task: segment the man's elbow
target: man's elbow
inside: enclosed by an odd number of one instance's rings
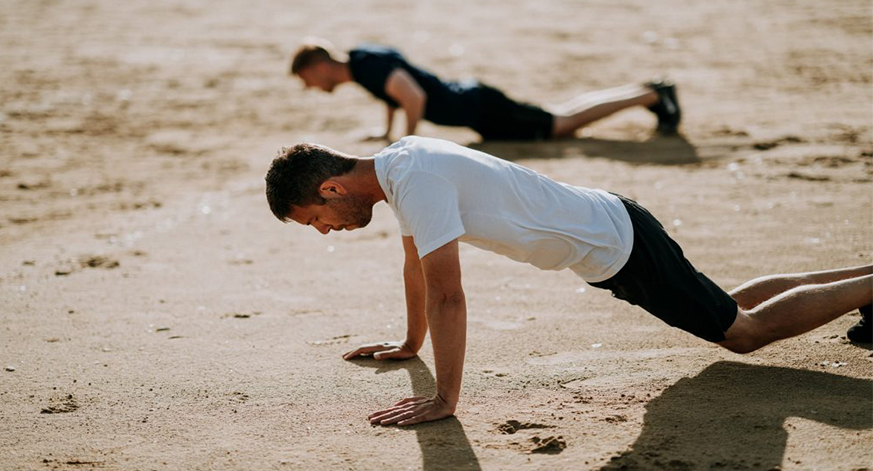
[[[407,100],[408,101],[404,104],[404,108],[409,114],[419,116],[423,115],[426,105],[427,98],[426,94],[422,93],[415,96]]]

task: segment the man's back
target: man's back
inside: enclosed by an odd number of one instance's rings
[[[427,95],[425,118],[436,124],[455,126],[473,126],[478,123],[480,106],[479,83],[473,80],[460,82],[444,82],[434,75],[409,63],[397,50],[383,46],[368,44],[363,44],[348,52],[350,70],[354,81],[362,86],[377,98],[396,108],[399,104],[386,93],[385,85],[391,72],[398,68],[406,70]]]
[[[408,136],[376,155],[376,171],[381,186],[398,218],[403,235],[413,235],[421,257],[455,237],[473,245],[543,269],[558,270],[569,267],[587,281],[599,281],[610,277],[620,269],[631,251],[633,238],[630,220],[622,203],[617,197],[603,191],[576,187],[555,181],[519,165],[446,141]]]

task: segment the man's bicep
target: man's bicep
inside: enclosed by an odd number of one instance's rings
[[[458,239],[454,239],[429,253],[421,259],[421,261],[428,292],[440,293],[444,295],[462,294],[461,275],[459,256]]]
[[[395,68],[389,75],[386,81],[385,88],[385,93],[403,106],[422,102],[426,97],[426,93],[418,84],[412,76],[405,70],[401,68]]]
[[[420,260],[418,254],[418,250],[415,244],[413,236],[402,236],[403,245],[406,261],[407,263],[413,261],[419,264]]]
[[[423,258],[435,250],[465,234],[465,231],[459,207],[459,200],[457,190],[452,183],[440,176],[425,172],[417,172],[404,179],[403,185],[396,190],[396,202],[399,218],[407,230],[400,233],[405,236],[413,236],[419,258]]]

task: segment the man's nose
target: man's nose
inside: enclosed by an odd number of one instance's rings
[[[314,224],[314,226],[320,233],[325,235],[329,233],[330,231],[330,227],[324,224]]]

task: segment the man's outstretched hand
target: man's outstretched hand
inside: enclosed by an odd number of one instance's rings
[[[378,342],[380,343],[365,344],[352,351],[348,352],[343,355],[343,359],[350,360],[359,357],[364,357],[371,356],[377,360],[385,360],[389,359],[396,360],[403,360],[412,358],[416,356],[417,352],[412,350],[405,342]]]
[[[422,397],[414,397],[404,399],[396,403],[393,407],[372,413],[368,417],[371,424],[388,425],[396,424],[402,426],[437,420],[452,416],[456,407],[450,405],[438,395],[432,398]]]

